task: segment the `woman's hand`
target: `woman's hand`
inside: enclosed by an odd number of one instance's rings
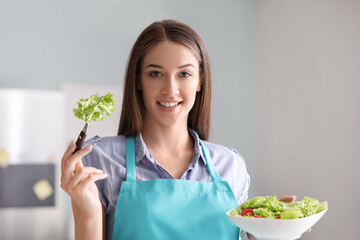
[[[296,200],[296,196],[294,195],[283,195],[280,199],[279,197],[279,201],[288,202],[292,202]]]
[[[71,198],[73,203],[75,203],[82,217],[82,218],[86,218],[97,217],[102,213],[102,206],[99,197],[97,188],[95,184],[96,181],[107,177],[108,176],[101,171],[102,170],[91,167],[84,167],[81,158],[88,154],[92,150],[92,146],[90,145],[78,151],[74,155],[73,153],[76,147],[74,142],[72,142],[64,154],[61,161],[61,187]]]

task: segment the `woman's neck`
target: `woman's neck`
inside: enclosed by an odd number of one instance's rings
[[[193,148],[193,141],[188,131],[187,126],[156,126],[146,127],[145,125],[142,135],[144,141],[151,152],[154,152],[166,154],[177,154],[186,150]]]
[[[159,125],[149,128],[145,127],[142,133],[143,138],[151,154],[155,160],[175,178],[181,178],[191,162],[194,151],[194,142],[188,131],[186,125],[182,128],[178,126],[164,127],[165,126],[160,127]]]

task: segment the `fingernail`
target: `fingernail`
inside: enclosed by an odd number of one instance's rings
[[[102,173],[104,172],[100,169],[97,169],[98,173]]]
[[[69,147],[73,145],[74,143],[74,141],[71,141],[69,145]]]
[[[89,150],[93,149],[92,148],[92,145],[88,145],[87,148]]]

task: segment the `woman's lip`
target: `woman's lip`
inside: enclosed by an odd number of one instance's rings
[[[163,106],[169,107],[177,105],[183,102],[181,101],[158,101],[157,103]]]
[[[162,102],[157,102],[158,105],[161,109],[162,110],[166,112],[169,112],[174,111],[179,108],[182,102],[180,101],[160,101]]]

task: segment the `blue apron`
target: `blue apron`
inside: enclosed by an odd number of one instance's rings
[[[209,172],[213,182],[207,182],[173,179],[156,179],[145,181],[136,181],[135,156],[135,142],[133,137],[128,137],[126,145],[126,164],[127,172],[126,181],[122,182],[121,188],[116,205],[114,220],[113,236],[113,240],[144,240],[161,240],[165,239],[178,240],[196,239],[217,240],[238,239],[239,235],[239,228],[230,222],[224,213],[238,205],[235,197],[229,185],[226,181],[222,181],[215,168],[207,150],[201,141],[200,142],[205,158]]]

